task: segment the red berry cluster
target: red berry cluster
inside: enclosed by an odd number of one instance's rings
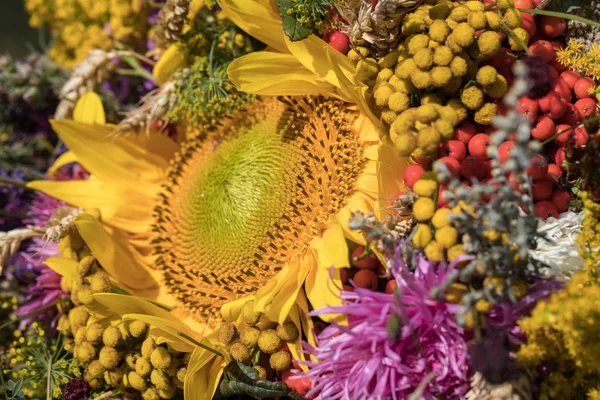
[[[393,293],[397,282],[393,279],[389,279],[386,269],[381,263],[376,256],[370,254],[364,257],[365,246],[359,246],[352,252],[351,259],[351,268],[341,270],[341,280],[343,284],[343,289],[347,291],[354,291],[353,287],[349,283],[350,278],[355,286],[375,291],[384,291],[389,294]]]

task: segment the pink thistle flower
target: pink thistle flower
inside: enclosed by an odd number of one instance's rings
[[[455,314],[460,306],[447,303],[434,298],[431,292],[443,286],[449,274],[456,273],[456,265],[462,258],[448,265],[444,263],[436,264],[420,256],[416,258],[415,271],[411,272],[401,257],[401,246],[397,247],[394,258],[390,260],[391,270],[397,284],[396,294],[379,293],[356,287],[354,292],[342,291],[341,298],[345,304],[337,307],[327,307],[314,311],[313,315],[340,313],[348,316],[348,327],[333,323],[318,336],[316,348],[305,343],[306,352],[316,358],[318,362],[307,361],[310,370],[298,377],[312,379],[313,386],[307,397],[317,399],[362,399],[366,400],[405,399],[418,390],[422,390],[421,396],[426,399],[462,397],[469,389],[469,376],[468,352],[465,331],[456,323]]]

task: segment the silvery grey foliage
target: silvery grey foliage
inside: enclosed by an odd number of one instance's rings
[[[592,44],[600,42],[600,28],[589,25],[579,21],[569,20],[567,29],[565,32],[567,36],[567,40],[578,40],[582,42],[585,50],[589,50]],[[572,14],[595,21],[600,21],[600,0],[592,0],[583,7],[571,11]]]
[[[531,178],[526,174],[531,158],[541,150],[541,144],[537,141],[530,141],[530,120],[515,111],[519,98],[529,91],[531,84],[528,80],[527,66],[523,63],[517,62],[514,68],[516,79],[511,89],[504,99],[509,111],[505,116],[495,116],[492,124],[497,130],[492,134],[488,154],[492,161],[492,179],[485,183],[474,180],[470,187],[463,186],[458,179],[451,174],[442,162],[433,166],[440,180],[447,181],[448,190],[443,195],[452,208],[460,204],[466,204],[461,213],[450,214],[451,221],[462,236],[465,249],[468,253],[477,255],[476,259],[470,262],[462,269],[458,281],[472,283],[477,277],[503,277],[504,284],[488,283],[479,290],[471,291],[463,297],[463,310],[458,314],[459,323],[463,323],[465,313],[470,312],[477,301],[484,299],[493,303],[508,300],[517,302],[511,287],[513,282],[526,280],[539,275],[538,271],[544,264],[529,256],[529,250],[536,248],[537,242],[541,237],[537,230],[538,218],[533,211]],[[516,145],[512,148],[508,160],[500,164],[498,146],[507,140],[514,131]]]

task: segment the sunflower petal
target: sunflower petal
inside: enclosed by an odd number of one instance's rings
[[[53,197],[72,205],[86,209],[96,208],[100,210],[103,219],[108,225],[131,232],[148,232],[153,221],[151,213],[154,206],[154,198],[160,189],[151,185],[135,185],[123,183],[109,182],[91,179],[89,180],[59,181],[35,181],[28,183],[27,187],[36,190],[43,192]]]
[[[140,259],[140,256],[132,252],[130,248],[126,246],[125,241],[116,241],[106,232],[100,223],[92,216],[86,213],[83,213],[75,218],[75,224],[80,234],[98,261],[109,275],[132,291],[139,290],[147,290],[155,288],[157,292],[159,288],[157,283]]]
[[[228,68],[229,79],[234,83],[239,90],[248,93],[266,96],[291,95],[321,95],[336,96],[335,87],[324,81],[307,69],[292,55],[265,51],[260,51],[243,56],[233,61]],[[276,80],[274,79],[273,71],[278,71]]]
[[[318,258],[319,268],[323,268],[328,271],[331,267],[338,268],[348,267],[350,265],[348,255],[348,248],[342,227],[337,222],[334,226],[326,230],[322,237],[317,237],[312,240],[310,244],[311,248],[318,254]]]
[[[255,296],[248,296],[229,302],[225,304],[221,307],[221,313],[224,320],[229,322],[233,322],[237,320],[245,304],[249,301],[253,300]]]
[[[78,262],[74,260],[66,258],[58,257],[48,257],[44,262],[44,264],[57,273],[62,276],[69,277],[73,277],[77,275],[77,270]]]
[[[216,390],[225,366],[224,359],[215,355],[207,350],[197,347],[193,352],[191,356],[187,367],[187,371],[184,383],[184,398],[187,400],[211,400]]]
[[[305,289],[306,295],[313,309],[317,310],[325,307],[341,305],[342,303],[340,296],[341,286],[340,269],[333,269],[333,276],[330,275],[330,271],[325,266],[320,266],[312,271],[307,277],[305,284]],[[343,320],[343,317],[339,314],[328,314],[326,315],[320,315],[320,318],[327,322]]]
[[[301,334],[296,341],[288,342],[288,347],[294,360],[305,360],[306,358],[302,344],[303,340],[303,337],[306,338],[307,342],[314,346],[315,345],[315,341],[313,333],[314,326],[309,315],[308,303],[307,302],[303,292],[300,292],[295,304],[290,313],[290,320],[295,324]],[[303,364],[299,364],[298,367],[304,371],[308,371],[308,367]]]
[[[175,350],[188,353],[193,351],[196,346],[189,342],[179,335],[179,333],[184,333],[191,337],[195,336],[191,330],[177,319],[168,319],[146,314],[133,314],[125,314],[120,317],[124,320],[139,320],[147,323],[150,327],[150,333],[158,344],[167,343]]]
[[[146,299],[136,296],[112,293],[98,293],[93,295],[94,302],[92,306],[88,307],[97,319],[108,318],[112,316],[116,316],[120,317],[127,314],[151,315],[169,321],[174,327],[182,323],[168,311],[154,304]]]
[[[101,98],[95,92],[88,92],[83,94],[77,102],[73,114],[73,121],[89,124],[97,124],[104,125],[106,122],[105,114]]]
[[[187,61],[185,55],[178,44],[172,44],[161,56],[157,63],[155,65],[152,72],[155,80],[158,85],[161,86],[168,81],[173,73],[180,68],[186,65]]]
[[[53,164],[48,170],[47,173],[49,177],[53,178],[58,170],[62,167],[68,164],[73,163],[78,161],[76,155],[72,151],[68,150],[57,158]]]
[[[111,125],[94,125],[65,120],[52,121],[53,128],[71,151],[77,156],[78,160],[91,174],[100,179],[130,182],[161,182],[164,178],[170,160],[178,148],[172,140],[163,135],[156,133],[127,137],[121,136],[114,138],[115,127]]]
[[[379,178],[379,204],[376,206],[380,209],[384,209],[391,204],[391,200],[397,196],[400,192],[405,191],[402,178],[405,169],[409,166],[408,160],[400,157],[392,146],[385,144],[380,145],[378,150],[379,154],[377,167],[377,174]],[[382,218],[386,212],[382,210],[378,216]]]
[[[281,324],[285,322],[295,304],[298,294],[301,290],[307,275],[313,269],[317,267],[311,252],[298,261],[299,265],[295,268],[291,268],[284,280],[284,285],[279,289],[266,309],[266,314],[270,321],[276,321]]]
[[[252,36],[282,53],[288,52],[284,38],[284,34],[281,23],[281,19],[276,9],[272,8],[270,2],[263,1],[243,0],[218,0],[218,3],[226,15],[240,28]]]

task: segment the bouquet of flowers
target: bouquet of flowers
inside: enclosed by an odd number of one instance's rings
[[[0,392],[9,399],[343,399],[347,400],[488,399],[600,399],[600,100],[600,46],[593,42],[600,28],[597,2],[504,0],[25,0],[31,27],[48,29],[51,47],[20,60],[0,56],[0,203],[0,292],[3,320],[0,326]]]

